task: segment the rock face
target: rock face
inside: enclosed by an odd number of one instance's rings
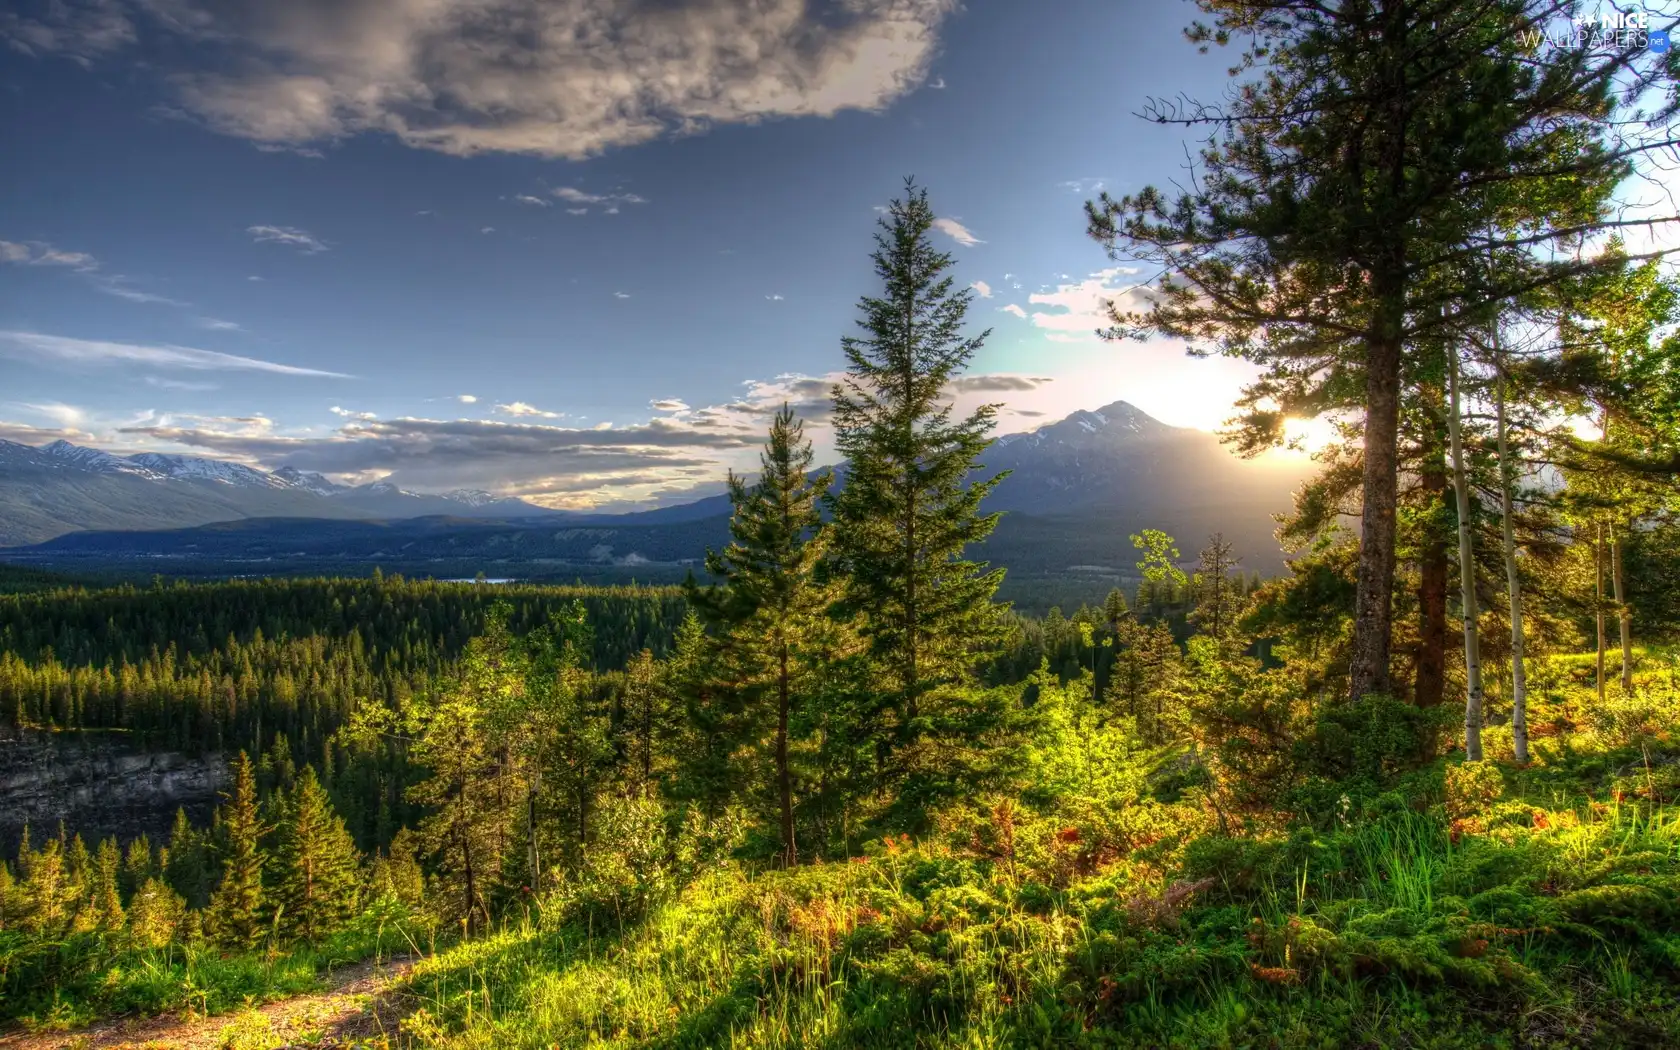
[[[56,832],[59,822],[91,844],[110,834],[125,842],[145,832],[159,845],[166,837],[177,809],[184,806],[195,823],[204,826],[229,781],[228,760],[218,753],[200,757],[174,752],[144,752],[132,747],[122,734],[99,732],[24,732],[21,738],[0,739],[0,843],[9,857],[26,823],[36,843]]]

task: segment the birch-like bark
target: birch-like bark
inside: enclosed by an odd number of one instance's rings
[[[1503,552],[1506,572],[1511,630],[1512,682],[1511,694],[1514,759],[1520,764],[1528,763],[1528,736],[1526,724],[1526,692],[1525,643],[1521,583],[1516,554],[1513,519],[1513,493],[1515,474],[1509,447],[1506,411],[1506,380],[1502,347],[1496,326],[1493,339],[1498,377],[1496,392],[1497,436],[1500,476]]]
[[[1457,348],[1449,348],[1449,433],[1457,511],[1462,610],[1467,682],[1467,693],[1465,713],[1466,755],[1468,761],[1479,761],[1483,758],[1481,740],[1483,688],[1480,663],[1478,625],[1479,613],[1475,587],[1475,573],[1471,515],[1461,428]]]
[[[1610,558],[1614,600],[1616,604],[1621,661],[1620,684],[1624,693],[1632,690],[1631,611],[1625,598],[1622,562],[1623,544],[1611,525]]]
[[[1596,674],[1595,678],[1598,702],[1602,705],[1606,695],[1606,622],[1604,602],[1604,526],[1601,520],[1596,527],[1594,547],[1595,575]]]

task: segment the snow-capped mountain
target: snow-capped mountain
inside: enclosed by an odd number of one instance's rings
[[[167,478],[202,481],[235,486],[277,489],[291,488],[287,482],[271,473],[239,464],[199,457],[153,453],[139,453],[126,457],[127,461]]]
[[[986,500],[985,509],[1009,511],[1003,535],[1017,537],[1032,555],[1073,564],[1131,565],[1129,532],[1146,527],[1164,528],[1192,546],[1217,529],[1249,552],[1274,551],[1272,515],[1289,507],[1289,492],[1311,468],[1306,460],[1294,467],[1248,463],[1235,458],[1211,433],[1166,425],[1124,401],[1080,412],[1028,432],[1001,436],[981,457],[983,477],[1006,469],[1012,472]],[[627,516],[569,515],[479,490],[463,489],[440,494],[415,493],[386,480],[352,487],[288,466],[270,472],[202,457],[147,454],[122,457],[61,442],[39,448],[0,441],[0,546],[34,543],[77,530],[154,530],[254,518],[395,520],[428,516],[501,520],[552,516],[574,523],[695,526],[697,537],[731,513],[726,495]],[[307,533],[322,526],[305,520],[285,527]],[[1024,556],[1014,559],[1018,570],[1030,565]]]
[[[522,501],[472,489],[434,495],[412,492],[383,481],[360,486],[341,485],[319,474],[284,466],[272,472],[207,457],[153,453],[122,456],[60,440],[40,447],[0,440],[0,546],[38,542],[64,533],[86,529],[149,529],[195,525],[254,517],[395,519],[438,515],[489,518],[533,517],[558,513]]]
[[[1036,514],[1061,514],[1102,507],[1217,507],[1256,499],[1275,503],[1279,492],[1286,493],[1310,464],[1303,463],[1300,470],[1247,463],[1236,458],[1208,432],[1168,425],[1121,400],[1094,410],[1083,410],[1029,432],[1001,436],[981,458],[987,475],[1005,469],[1012,471],[987,501],[987,507]]]
[[[38,448],[7,442],[2,443],[18,450],[29,450],[14,452],[15,456],[26,457],[32,452],[46,463],[97,473],[121,473],[150,478],[161,476],[143,464],[134,462],[97,449],[78,446],[62,439]]]
[[[284,466],[274,471],[271,476],[283,482],[291,488],[323,496],[329,496],[346,490],[347,486],[336,483],[318,473],[301,471],[292,466]]]

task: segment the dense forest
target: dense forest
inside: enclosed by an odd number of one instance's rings
[[[40,1029],[125,1010],[224,1010],[307,986],[319,968],[396,950],[414,958],[382,1046],[1661,1046],[1680,1042],[1680,291],[1657,252],[1630,249],[1613,195],[1651,143],[1630,129],[1680,105],[1641,54],[1520,48],[1512,29],[1545,19],[1550,5],[1209,3],[1193,43],[1249,47],[1234,75],[1266,67],[1220,110],[1161,104],[1154,116],[1212,130],[1193,188],[1090,201],[1087,232],[1106,249],[1166,274],[1148,299],[1112,306],[1115,338],[1168,335],[1261,367],[1228,437],[1247,453],[1285,441],[1288,418],[1332,417],[1339,429],[1278,532],[1293,552],[1286,575],[1260,580],[1221,536],[1131,535],[1139,582],[1074,610],[1027,617],[999,601],[984,461],[998,406],[957,416],[945,396],[987,338],[964,325],[971,298],[929,236],[937,214],[914,182],[885,212],[872,257],[880,291],[863,299],[830,405],[845,482],[818,471],[802,420],[786,407],[770,423],[756,477],[730,479],[730,537],[681,588],[445,584],[389,578],[245,581],[91,589],[28,580],[0,599],[0,727],[14,738],[120,731],[138,747],[228,758],[220,805],[207,823],[180,816],[168,838],[86,841],[72,828],[31,828],[0,869],[0,1010]]]

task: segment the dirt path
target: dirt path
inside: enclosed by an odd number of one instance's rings
[[[379,966],[369,961],[341,967],[328,976],[326,990],[281,1000],[247,1010],[208,1018],[183,1019],[178,1016],[118,1019],[75,1031],[0,1035],[0,1050],[221,1050],[226,1046],[273,1048],[296,1046],[328,1048],[379,1047],[381,1034],[395,1034],[397,1023],[404,1012],[393,989],[407,974],[413,961],[399,956]]]

